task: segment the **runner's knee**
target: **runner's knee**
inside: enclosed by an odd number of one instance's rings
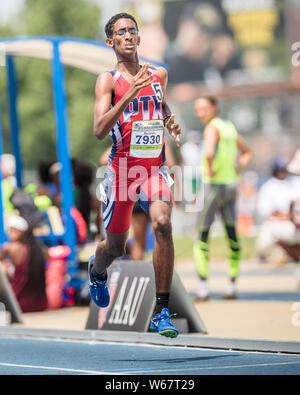
[[[158,216],[152,223],[154,233],[157,234],[167,235],[171,233],[172,228],[171,221],[169,216],[165,214],[161,214],[163,215]]]

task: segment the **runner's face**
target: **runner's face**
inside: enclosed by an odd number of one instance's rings
[[[116,52],[126,55],[131,55],[136,53],[140,40],[140,38],[137,31],[137,27],[135,23],[130,19],[123,18],[116,21],[114,25],[113,31],[113,35],[111,39],[107,39],[106,41],[109,46],[115,49]]]
[[[209,100],[200,98],[195,103],[195,112],[197,117],[205,124],[211,120],[216,114],[216,108],[215,106],[211,104]]]

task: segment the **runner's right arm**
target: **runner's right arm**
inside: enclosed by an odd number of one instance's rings
[[[97,138],[101,140],[105,138],[113,128],[120,118],[132,99],[137,96],[141,89],[149,85],[150,85],[151,75],[148,75],[148,64],[144,64],[136,75],[134,76],[129,89],[119,101],[112,107],[111,106],[114,89],[113,79],[111,73],[106,72],[106,73],[100,75],[97,80],[95,90],[94,121],[94,133]]]

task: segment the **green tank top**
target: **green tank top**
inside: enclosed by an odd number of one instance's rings
[[[214,118],[208,123],[218,129],[219,135],[219,141],[216,148],[215,156],[214,156],[212,168],[216,173],[214,177],[208,177],[206,172],[208,168],[207,160],[205,155],[203,155],[204,161],[204,170],[203,181],[216,184],[227,184],[231,183],[236,182],[237,176],[235,168],[235,164],[237,156],[237,131],[235,127],[232,122],[228,120],[224,120],[220,118]]]

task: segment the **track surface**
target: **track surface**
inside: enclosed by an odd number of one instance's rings
[[[1,337],[0,342],[0,375],[174,375],[178,376],[186,375],[300,375],[300,354],[288,354],[218,350],[182,347],[106,343],[96,342],[35,339]]]
[[[73,324],[68,326],[62,323],[58,330],[34,329],[28,324],[29,328],[0,328],[0,375],[106,375],[105,380],[134,380],[157,376],[162,378],[186,379],[190,376],[215,375],[300,375],[300,343],[293,333],[292,339],[297,341],[282,343],[276,340],[271,342],[256,340],[254,336],[245,335],[238,339],[205,336],[191,337],[182,335],[175,339],[170,339],[166,342],[161,340],[161,336],[154,334],[121,332],[107,334],[102,331],[73,331],[64,331],[70,327],[77,329],[73,317],[69,314],[67,319]],[[299,302],[300,293],[293,288],[293,270],[289,268],[269,269],[246,266],[244,275],[241,279],[240,300],[246,300],[247,303],[265,301],[272,303],[281,302]],[[47,320],[49,315],[60,321],[61,315],[56,312],[48,312],[31,318],[35,318],[33,328],[53,328]],[[225,269],[218,266],[214,278],[216,283],[211,294],[211,299],[220,299],[219,277],[225,276]],[[181,278],[194,281],[194,266],[183,265]],[[213,310],[217,317],[211,325],[218,325],[220,321],[220,314],[225,312],[226,306],[225,302],[219,306],[221,310]],[[240,319],[249,321],[257,316],[248,316],[252,310],[244,309],[241,313]],[[278,309],[268,311],[270,321],[277,324]],[[269,339],[268,334],[275,328],[267,326],[262,333],[264,339]],[[193,290],[194,283],[186,281],[186,289]],[[203,379],[197,377],[198,393]],[[287,325],[291,326],[290,315],[286,315]],[[288,304],[288,314],[292,313]],[[260,281],[263,274],[264,282]]]

